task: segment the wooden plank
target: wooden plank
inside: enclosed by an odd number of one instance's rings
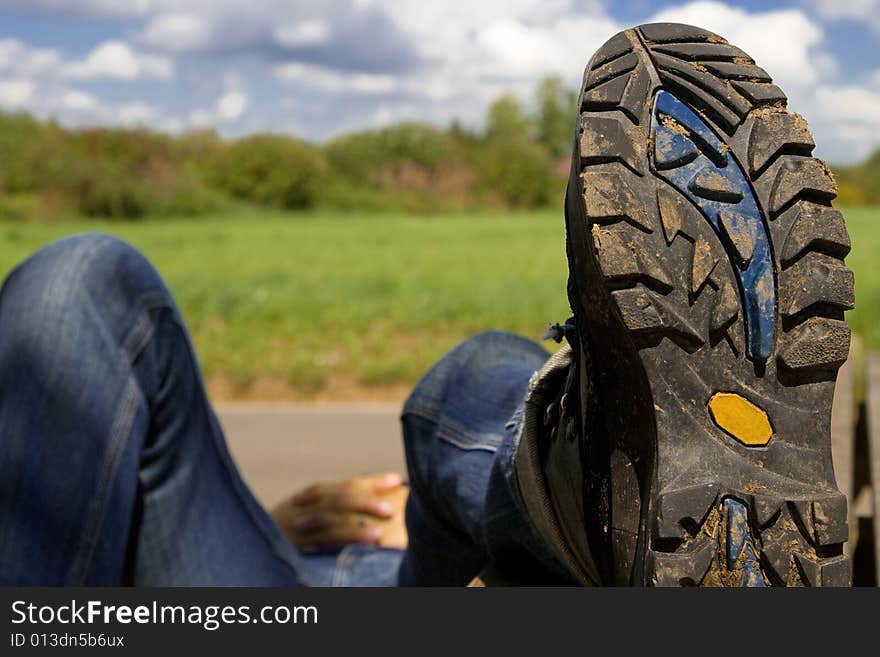
[[[866,389],[867,423],[871,484],[873,503],[873,516],[875,564],[880,564],[880,511],[880,354],[875,353],[868,356],[865,375]]]
[[[839,488],[847,497],[849,531],[849,540],[845,546],[846,553],[851,554],[857,539],[858,521],[855,516],[854,463],[856,411],[855,406],[855,387],[854,358],[852,353],[848,360],[840,369],[838,373],[833,401],[831,423],[831,432],[832,452],[835,476]]]

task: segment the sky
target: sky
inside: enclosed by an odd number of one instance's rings
[[[557,74],[575,89],[590,55],[617,31],[641,22],[683,21],[713,30],[750,53],[788,94],[790,107],[808,119],[817,142],[817,154],[836,164],[859,161],[880,144],[880,0],[740,0],[683,2],[586,0],[89,0],[0,0],[0,110],[26,111],[71,125],[143,125],[172,133],[211,126],[228,138],[256,132],[283,132],[318,141],[346,131],[410,120],[446,125],[453,119],[479,129],[488,103],[502,93],[513,92],[527,99],[538,79]]]

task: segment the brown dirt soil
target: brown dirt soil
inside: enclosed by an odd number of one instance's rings
[[[210,399],[216,402],[308,402],[318,403],[339,402],[382,402],[402,404],[411,391],[412,386],[403,384],[376,386],[366,386],[358,382],[354,376],[340,374],[331,377],[326,386],[319,391],[309,392],[293,387],[280,377],[260,377],[243,389],[227,377],[213,376],[205,381]]]

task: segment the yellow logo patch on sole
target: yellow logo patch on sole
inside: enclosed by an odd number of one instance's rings
[[[743,397],[735,393],[720,392],[713,395],[708,405],[712,419],[720,428],[743,444],[749,446],[766,446],[773,434],[773,430],[766,412]]]

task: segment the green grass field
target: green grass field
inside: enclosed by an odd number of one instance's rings
[[[197,220],[162,220],[134,224],[85,222],[50,225],[0,224],[0,275],[4,276],[17,263],[45,243],[71,233],[93,230],[115,233],[143,250],[161,271],[178,301],[190,328],[205,373],[220,396],[295,396],[354,397],[379,394],[396,396],[417,379],[436,358],[466,336],[493,327],[536,337],[552,322],[566,319],[564,235],[561,217],[556,211],[499,215],[371,216],[248,214]],[[847,316],[867,348],[880,348],[880,281],[873,276],[880,244],[876,209],[850,208],[845,210],[854,246],[847,262],[856,273],[857,310]]]

